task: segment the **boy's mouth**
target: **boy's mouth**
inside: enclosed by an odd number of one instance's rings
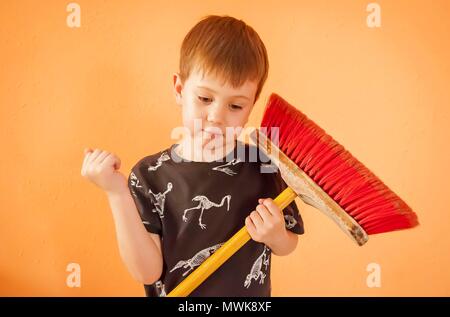
[[[218,130],[220,129],[216,128],[213,129],[209,128],[204,128],[206,129],[202,129],[202,131],[212,135],[222,135],[221,131],[219,134]]]
[[[219,146],[218,142],[222,143],[222,141],[224,137],[222,133],[219,133],[219,129],[210,129],[206,128],[201,130],[203,142],[203,147],[213,149],[211,148],[215,148]]]
[[[224,136],[223,135],[222,133],[218,133],[216,129],[216,131],[214,130],[202,129],[202,132],[205,133],[204,135],[209,138],[212,139],[214,139],[220,136]]]

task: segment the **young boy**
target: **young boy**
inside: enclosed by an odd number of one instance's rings
[[[252,147],[237,140],[240,129],[244,127],[266,80],[268,72],[268,60],[265,46],[256,32],[242,21],[228,16],[208,16],[194,26],[182,42],[180,58],[180,72],[173,75],[176,103],[181,106],[183,125],[187,132],[181,141],[155,154],[143,158],[134,165],[127,180],[118,170],[121,162],[114,154],[98,150],[87,152],[81,173],[107,192],[114,218],[121,257],[135,279],[144,284],[147,296],[165,296],[245,224],[252,239],[237,252],[197,288],[189,296],[271,296],[270,271],[271,253],[282,256],[291,253],[297,245],[297,235],[303,234],[303,222],[294,202],[282,211],[272,201],[286,186],[278,172],[263,173],[260,165],[268,159],[251,160]]]

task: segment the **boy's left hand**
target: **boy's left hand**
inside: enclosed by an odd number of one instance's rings
[[[245,224],[252,239],[258,242],[264,243],[269,246],[275,241],[282,239],[286,236],[287,232],[286,232],[284,216],[281,210],[274,202],[271,198],[258,199],[259,204],[254,211],[252,211],[245,221]]]

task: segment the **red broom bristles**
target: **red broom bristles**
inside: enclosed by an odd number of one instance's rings
[[[267,127],[266,133],[268,138],[274,140],[272,127],[279,127],[279,148],[320,187],[351,216],[352,216],[369,235],[403,229],[411,228],[418,225],[417,216],[405,202],[392,191],[376,176],[343,147],[305,115],[276,94],[272,94],[266,107],[261,125],[263,133]]]

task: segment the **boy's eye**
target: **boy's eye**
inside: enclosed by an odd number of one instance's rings
[[[203,102],[210,102],[211,100],[211,99],[206,97],[198,96],[198,99]]]
[[[238,105],[233,104],[229,106],[234,110],[238,110],[242,109],[242,107]]]

